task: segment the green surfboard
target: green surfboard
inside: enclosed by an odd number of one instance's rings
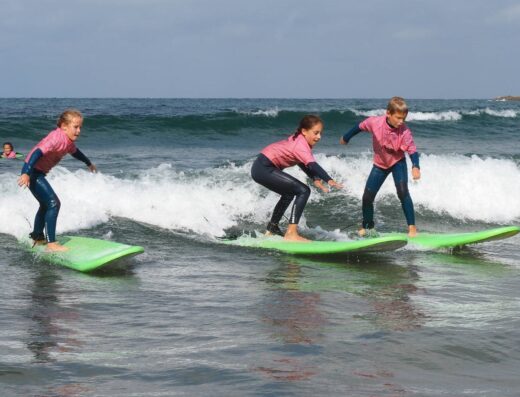
[[[295,242],[287,241],[280,237],[262,237],[258,238],[248,237],[241,237],[235,240],[224,240],[223,243],[244,247],[263,248],[261,249],[275,250],[296,255],[335,255],[345,253],[359,253],[395,250],[404,246],[407,244],[407,237],[395,235],[375,238],[349,241],[325,241]]]
[[[38,245],[29,249],[39,257],[48,262],[66,267],[82,272],[89,272],[120,259],[135,255],[144,252],[143,248],[139,246],[133,246],[110,241],[84,237],[74,236],[63,236],[58,238],[58,242],[70,249],[65,252],[46,252],[46,245]]]
[[[474,232],[458,233],[419,233],[415,238],[408,238],[408,244],[430,249],[445,248],[455,248],[463,246],[508,238],[513,236],[520,232],[520,227],[514,226],[503,227]],[[406,234],[389,234],[386,236],[406,236]]]

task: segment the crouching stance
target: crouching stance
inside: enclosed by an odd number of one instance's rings
[[[319,117],[314,115],[307,115],[302,119],[296,132],[287,139],[269,145],[262,150],[253,164],[251,172],[253,180],[265,187],[281,195],[279,200],[275,207],[270,221],[267,226],[267,235],[274,234],[284,236],[286,240],[303,241],[309,241],[299,235],[297,227],[311,192],[308,186],[292,176],[282,171],[286,168],[297,165],[314,181],[314,185],[326,193],[330,190],[321,183],[325,181],[330,187],[342,188],[342,185],[334,181],[316,161],[312,153],[312,148],[321,138],[323,123]],[[281,230],[278,224],[292,201],[293,203],[289,219],[289,224],[285,235]]]

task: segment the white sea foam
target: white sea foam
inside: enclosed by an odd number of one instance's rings
[[[407,121],[456,121],[461,120],[464,115],[478,116],[479,115],[485,114],[496,117],[507,118],[516,118],[520,113],[520,111],[511,109],[498,110],[494,110],[488,107],[489,108],[466,111],[456,110],[449,110],[437,112],[430,112],[410,111],[407,117]],[[362,111],[351,109],[354,114],[365,117],[378,116],[385,114],[386,110],[384,109],[377,109]]]
[[[242,111],[238,112],[240,113],[248,115],[258,116],[273,117],[271,118],[277,117],[280,111],[278,107],[275,107],[275,108],[263,110],[249,111]]]
[[[462,115],[456,111],[445,111],[441,112],[409,112],[407,119],[409,121],[456,121],[462,119]]]
[[[454,121],[459,120],[463,117],[459,112],[455,111],[431,112],[412,112],[412,111],[408,113],[407,120],[410,121]],[[384,109],[376,109],[365,111],[361,111],[353,109],[352,108],[352,112],[357,115],[367,117],[384,115],[387,111]]]
[[[144,171],[137,179],[125,179],[103,174],[90,174],[84,171],[72,172],[58,166],[47,177],[62,201],[62,205],[58,222],[58,233],[91,227],[105,222],[112,216],[122,217],[172,230],[182,230],[202,235],[219,236],[228,228],[246,219],[261,224],[268,218],[279,196],[252,181],[249,174],[251,163],[245,165],[211,169],[189,174],[177,171],[168,164]],[[462,220],[501,223],[517,222],[520,218],[520,168],[513,160],[450,155],[421,155],[422,179],[416,183],[410,182],[410,190],[418,213],[426,209],[444,216],[451,216]],[[17,175],[4,172],[1,176],[0,217],[0,232],[20,237],[26,235],[37,208],[37,203],[28,190],[19,188],[16,184]],[[349,196],[360,200],[371,165],[371,156],[368,152],[360,156],[345,158],[317,155],[318,161],[334,178],[347,184],[344,190],[332,194]],[[393,200],[398,205],[392,180],[390,176],[383,186],[376,200]],[[329,199],[329,195],[313,192],[310,203]],[[304,174],[294,166],[289,173],[304,180]]]
[[[465,112],[464,114],[475,116],[478,116],[482,114],[485,114],[496,117],[509,118],[513,118],[517,117],[520,112],[520,111],[515,110],[511,109],[495,110],[488,108],[484,108],[486,109],[482,109],[470,111]]]
[[[421,159],[421,179],[417,182],[410,181],[409,186],[412,197],[418,210],[422,208],[463,220],[505,223],[520,220],[520,168],[513,160],[489,158],[483,158],[476,156],[469,157],[458,155],[430,155],[422,154]],[[335,157],[320,158],[320,164],[336,176],[343,176],[347,185],[346,194],[361,197],[368,175],[371,169],[371,161],[368,155],[363,158],[341,160]],[[390,175],[380,191],[376,200],[396,199],[395,188]]]

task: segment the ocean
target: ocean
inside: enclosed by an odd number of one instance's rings
[[[474,246],[456,252],[419,250],[408,246],[393,252],[314,259],[221,244],[221,237],[263,232],[278,196],[253,182],[249,172],[260,149],[293,133],[303,114],[319,114],[324,120],[324,135],[314,150],[318,163],[346,188],[326,194],[313,190],[300,225],[302,234],[313,239],[347,239],[360,226],[362,193],[372,162],[370,134],[360,133],[346,146],[337,144],[343,133],[368,116],[383,114],[387,99],[0,99],[0,140],[13,142],[17,152],[26,153],[53,128],[63,109],[76,106],[86,116],[77,146],[98,166],[99,174],[90,174],[82,163],[68,156],[47,177],[62,201],[57,233],[86,236],[144,246],[145,253],[96,274],[84,274],[39,261],[19,245],[30,231],[38,204],[29,191],[16,186],[22,160],[0,160],[0,396],[379,396],[518,396],[520,356],[520,236]],[[472,231],[520,223],[520,102],[481,100],[408,100],[410,111],[407,121],[421,155],[421,180],[409,183],[419,231],[438,232]],[[382,232],[406,231],[406,223],[390,177],[376,197],[376,226]],[[296,167],[288,172],[305,181],[304,174]]]

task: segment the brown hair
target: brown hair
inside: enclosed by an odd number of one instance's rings
[[[64,124],[70,124],[74,118],[79,118],[83,119],[83,117],[82,113],[78,110],[73,108],[69,108],[64,111],[60,116],[57,122],[57,126],[60,127]]]
[[[322,120],[319,116],[315,115],[305,115],[300,121],[299,125],[295,133],[294,134],[294,138],[295,138],[300,134],[301,134],[303,129],[308,130],[318,124],[323,124]]]
[[[388,103],[387,107],[387,111],[391,114],[393,114],[397,112],[407,114],[408,112],[408,107],[404,99],[405,98],[394,96],[396,97],[392,97]]]

